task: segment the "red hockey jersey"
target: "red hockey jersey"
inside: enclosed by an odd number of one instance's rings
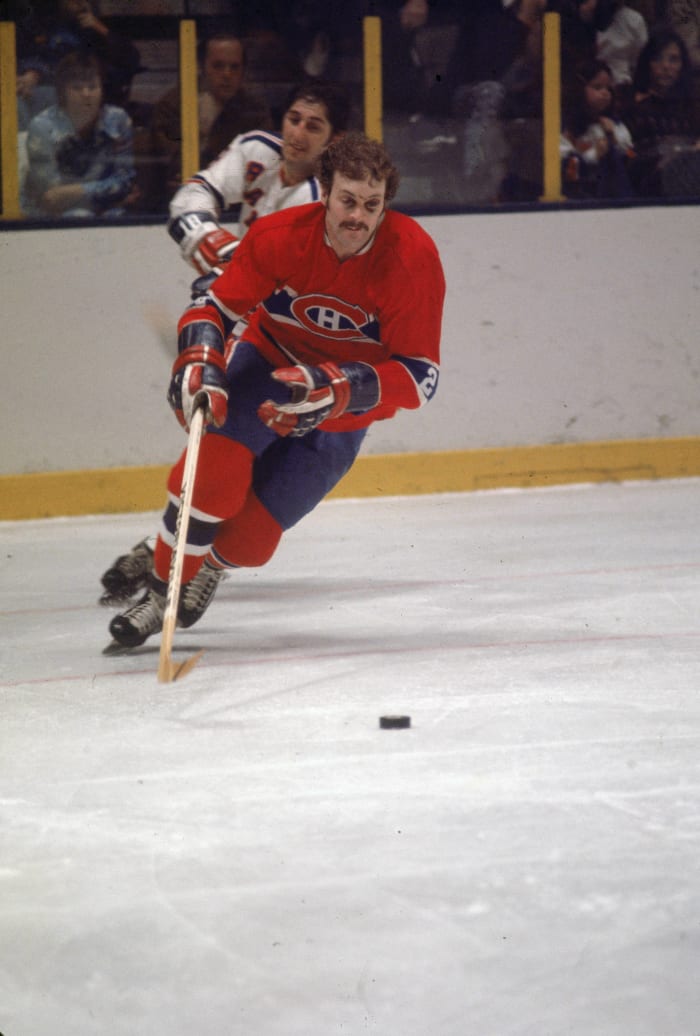
[[[438,382],[441,324],[445,290],[444,275],[435,243],[413,218],[388,209],[369,245],[353,256],[340,262],[326,236],[324,204],[313,203],[265,216],[256,221],[211,289],[211,300],[230,321],[249,314],[245,335],[275,367],[304,363],[312,365],[331,360],[338,364],[357,361],[373,365],[381,383],[379,404],[364,414],[345,414],[322,425],[329,431],[367,426],[371,421],[391,417],[398,408],[416,409],[432,398]]]

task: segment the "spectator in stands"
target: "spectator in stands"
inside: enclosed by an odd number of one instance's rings
[[[359,58],[361,54],[362,18],[365,13],[379,13],[374,9],[377,5],[369,0],[347,0],[342,4],[334,4],[324,0],[257,0],[254,5],[241,0],[232,0],[237,25],[247,41],[251,39],[264,50],[268,50],[272,64],[283,64],[289,71],[287,78],[290,86],[304,75],[339,80],[344,78],[342,64],[346,58]]]
[[[583,62],[598,57],[597,48],[599,34],[608,31],[614,19],[618,0],[552,0],[549,8],[559,13],[561,21],[561,60],[563,76]]]
[[[28,170],[23,190],[23,209],[28,216],[87,218],[120,216],[135,179],[131,121],[122,108],[103,103],[103,84],[100,65],[93,54],[70,53],[59,63],[55,75],[57,104],[46,109],[30,122],[26,143]]]
[[[615,5],[612,20],[606,29],[597,33],[596,42],[596,57],[609,66],[619,106],[625,107],[631,91],[633,78],[639,56],[648,39],[648,26],[642,14],[630,7],[623,0],[619,0]]]
[[[77,51],[89,52],[99,59],[102,69],[104,103],[123,106],[134,76],[140,67],[140,55],[136,46],[129,40],[114,31],[100,15],[97,0],[58,0],[49,4],[32,4],[28,13],[17,22],[18,57],[20,62],[25,59],[39,60],[53,73],[62,57]]]
[[[450,116],[465,108],[465,97],[476,84],[484,82],[502,84],[504,88],[500,93],[519,89],[521,80],[529,80],[541,53],[541,20],[548,0],[475,0],[463,9],[458,20],[459,34],[444,74],[439,81],[431,85],[426,102],[426,110],[432,114]]]
[[[700,75],[700,3],[696,0],[666,0],[665,7],[665,20],[681,37],[687,49],[696,76]],[[698,93],[698,84],[696,80],[695,88]]]
[[[639,58],[634,81],[634,102],[624,116],[633,137],[636,157],[630,169],[633,182],[639,194],[646,196],[700,196],[700,106],[693,90],[693,77],[690,59],[683,40],[674,30],[662,26],[652,31],[648,42]]]
[[[200,82],[198,102],[200,154],[199,165],[203,167],[211,163],[236,136],[251,129],[273,129],[273,121],[267,102],[244,86],[245,56],[242,41],[233,34],[222,32],[213,35],[201,43],[199,48]],[[181,170],[181,112],[179,87],[175,86],[155,103],[152,118],[152,129],[155,153],[163,157],[165,166],[166,192],[160,203],[165,206],[182,181]]]
[[[428,22],[430,11],[428,0],[384,0],[375,12],[381,17],[381,38],[383,77],[383,104],[387,109],[412,114],[420,110],[424,102],[426,87],[423,71],[416,47],[416,35]]]
[[[308,76],[320,76],[326,73],[330,56],[333,25],[338,12],[325,0],[283,0],[276,4],[276,23],[292,54],[298,62],[300,70]]]
[[[541,64],[542,20],[547,0],[515,0],[507,5],[501,0],[481,0],[463,18],[458,39],[443,78],[429,92],[425,109],[432,114],[450,115],[463,121],[463,172],[466,200],[476,204],[487,203],[497,199],[505,173],[508,148],[500,123],[502,118],[541,114]]]
[[[611,198],[628,197],[634,194],[627,170],[627,164],[632,154],[632,138],[628,128],[614,115],[614,90],[611,69],[599,59],[589,59],[570,75],[562,93],[563,111],[563,124],[560,149],[563,167],[562,183],[565,194],[573,198]]]

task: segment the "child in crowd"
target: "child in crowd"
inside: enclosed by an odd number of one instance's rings
[[[633,153],[633,143],[629,128],[615,117],[613,76],[607,64],[597,59],[589,59],[580,66],[565,89],[563,97],[563,126],[560,144],[560,154],[563,165],[563,188],[566,196],[576,198],[616,198],[630,196],[633,192],[627,172],[627,164]]]
[[[123,108],[103,103],[103,82],[100,65],[94,55],[75,52],[62,59],[57,68],[55,79],[58,102],[31,119],[27,133],[27,151],[28,171],[23,189],[22,208],[28,216],[55,218],[91,218],[124,215],[123,205],[132,189],[135,178],[131,120]]]

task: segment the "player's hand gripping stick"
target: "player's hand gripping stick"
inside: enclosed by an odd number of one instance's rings
[[[184,349],[175,360],[168,395],[168,400],[179,422],[186,429],[190,428],[196,399],[201,393],[206,399],[206,421],[219,427],[223,425],[227,417],[228,389],[225,373],[226,366],[223,355],[211,346],[196,344]]]

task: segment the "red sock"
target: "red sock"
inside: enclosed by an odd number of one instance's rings
[[[217,532],[212,549],[213,559],[228,567],[256,567],[264,565],[273,555],[278,545],[283,529],[251,491],[242,509],[236,516],[221,523]]]

